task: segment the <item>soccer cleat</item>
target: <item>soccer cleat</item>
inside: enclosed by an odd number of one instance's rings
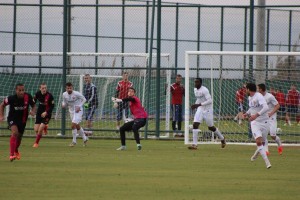
[[[71,147],[73,147],[77,144],[73,142],[68,145]]]
[[[115,150],[121,151],[126,150],[126,146],[122,146],[118,148]]]
[[[221,140],[221,148],[225,148],[226,144],[225,138],[224,140]]]
[[[266,151],[266,155],[269,156],[270,154],[270,152],[268,151]]]
[[[194,145],[188,146],[188,149],[193,150],[197,150],[197,145],[196,145],[192,144]]]
[[[43,134],[46,135],[47,135],[48,131],[48,125],[45,125],[43,130]]]
[[[253,155],[250,160],[251,160],[251,162],[255,161],[257,159],[258,155],[258,153],[257,153]]]
[[[266,168],[269,169],[271,168],[271,163],[268,161],[266,161]]]
[[[138,145],[137,148],[137,150],[142,150],[142,146],[140,145]]]
[[[39,144],[38,143],[33,143],[35,144],[31,147],[35,148],[38,148]]]
[[[12,156],[10,156],[9,159],[11,162],[15,160],[16,158],[16,156],[14,155]]]
[[[15,152],[15,154],[14,154],[17,160],[20,160],[21,159],[21,155],[20,152]]]
[[[87,146],[88,138],[83,142],[83,146],[86,147]]]
[[[279,145],[278,150],[279,155],[282,155],[283,149],[283,148],[284,147],[280,146]]]

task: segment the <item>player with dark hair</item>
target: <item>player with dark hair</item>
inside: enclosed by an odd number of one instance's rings
[[[122,75],[122,80],[118,82],[116,89],[115,99],[116,98],[122,99],[128,97],[128,89],[131,87],[133,87],[133,83],[128,79],[128,73],[126,72],[125,71]],[[125,115],[124,120],[127,118],[128,118],[129,111],[128,102],[124,101],[125,102],[118,102],[117,110],[117,122],[116,127],[118,131],[120,127],[120,122],[122,118],[123,114],[123,110]]]
[[[176,76],[176,82],[171,85],[170,87],[170,91],[172,95],[171,101],[172,119],[172,128],[175,137],[180,136],[178,137],[183,137],[183,135],[182,133],[178,133],[177,135],[177,130],[181,132],[182,118],[182,106],[183,98],[185,91],[183,85],[181,84],[182,78],[183,77],[179,74],[177,75]],[[177,129],[176,128],[176,121],[177,123]]]
[[[34,116],[35,112],[35,103],[31,95],[25,92],[25,87],[23,83],[18,83],[15,87],[15,95],[8,96],[0,105],[0,121],[4,120],[4,110],[5,106],[9,105],[9,112],[7,120],[9,127],[11,131],[10,144],[10,153],[9,160],[12,161],[16,159],[20,161],[21,155],[18,150],[25,130],[26,124],[28,118],[28,114]],[[30,113],[29,111],[29,107],[31,107]]]
[[[54,100],[53,95],[49,92],[48,92],[46,83],[42,83],[41,85],[40,83],[39,91],[35,93],[34,100],[35,102],[39,101],[39,105],[37,110],[36,119],[34,127],[34,130],[36,134],[36,139],[34,144],[33,147],[36,148],[39,146],[39,142],[42,137],[44,131],[44,134],[47,134],[47,129],[52,113],[54,106]]]
[[[238,107],[238,114],[235,116],[234,121],[238,121],[239,125],[243,124],[242,123],[243,114],[246,109],[245,108],[245,100],[244,102],[246,95],[246,84],[243,84],[243,87],[239,88],[236,92],[236,98],[235,96],[236,103]]]
[[[279,103],[278,102],[274,96],[271,93],[267,92],[266,91],[266,85],[264,84],[258,84],[258,91],[262,94],[266,101],[269,108],[267,112],[267,113],[269,117],[269,125],[270,129],[269,132],[271,136],[272,139],[277,143],[278,147],[278,152],[281,156],[283,150],[280,139],[277,135],[277,112],[280,107]],[[266,154],[268,155],[270,154],[268,148],[268,141],[267,138],[264,145],[266,150]]]
[[[213,113],[213,107],[212,103],[213,101],[208,89],[202,85],[202,79],[200,78],[196,78],[195,80],[195,84],[194,93],[196,98],[196,102],[191,107],[193,110],[196,109],[196,112],[194,116],[193,125],[193,143],[192,145],[188,147],[188,149],[193,150],[197,150],[198,138],[199,126],[203,121],[204,120],[205,121],[207,125],[209,130],[213,132],[220,138],[221,142],[221,146],[223,149],[226,145],[226,142],[224,137],[220,131],[219,130],[219,129],[214,126]]]
[[[267,135],[269,131],[269,117],[267,111],[268,113],[269,108],[265,99],[262,94],[259,93],[255,84],[253,83],[248,83],[246,86],[247,90],[249,105],[249,110],[242,116],[246,117],[244,118],[249,117],[249,121],[251,122],[251,128],[253,136],[256,141],[257,148],[255,152],[251,158],[251,162],[257,159],[259,153],[262,157],[265,162],[267,169],[271,168],[271,165],[266,153],[263,143],[264,142],[266,141]]]
[[[74,147],[77,143],[76,139],[77,135],[78,132],[82,137],[83,141],[83,145],[86,146],[88,139],[88,137],[84,134],[84,130],[83,129],[80,125],[81,120],[82,122],[83,109],[83,105],[86,101],[85,97],[79,92],[73,90],[73,86],[72,83],[68,82],[67,84],[66,82],[66,92],[63,93],[63,97],[62,108],[64,108],[68,107],[69,109],[70,117],[72,121],[71,127],[72,131],[73,139],[69,146]]]
[[[137,149],[141,151],[142,147],[140,143],[139,130],[141,127],[145,126],[147,119],[148,114],[147,113],[144,108],[143,108],[139,98],[135,96],[135,94],[136,90],[134,88],[130,87],[128,90],[128,97],[126,98],[120,99],[113,97],[112,96],[112,101],[115,103],[125,102],[129,102],[129,107],[134,119],[125,123],[120,128],[121,147],[116,150],[126,150],[126,146],[125,139],[126,141],[125,131],[129,131],[133,130],[135,141],[136,139]]]
[[[87,100],[84,105],[86,117],[86,127],[85,134],[88,135],[92,135],[92,128],[93,116],[98,106],[98,102],[97,87],[92,82],[92,77],[88,74],[87,73],[84,77],[85,83],[86,83],[84,86],[84,96],[86,99]]]

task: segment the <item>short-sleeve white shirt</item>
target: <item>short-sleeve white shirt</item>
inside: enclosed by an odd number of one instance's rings
[[[75,111],[75,107],[81,107],[81,110],[83,110],[82,105],[86,102],[86,98],[79,92],[78,91],[74,91],[70,94],[67,93],[69,92],[64,92],[63,95],[63,105],[67,105],[70,113],[74,113]]]

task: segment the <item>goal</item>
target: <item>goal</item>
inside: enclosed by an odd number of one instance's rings
[[[227,142],[237,144],[248,144],[253,142],[252,135],[248,121],[241,119],[237,115],[239,112],[236,100],[237,91],[242,88],[244,83],[251,82],[258,84],[262,83],[266,84],[268,92],[273,94],[281,105],[281,110],[277,112],[278,130],[277,134],[285,144],[300,144],[300,112],[296,110],[292,112],[288,112],[287,99],[288,90],[295,89],[300,90],[300,84],[299,80],[300,74],[300,52],[241,52],[219,51],[185,51],[185,87],[186,91],[185,98],[185,144],[190,144],[192,141],[192,134],[190,128],[193,123],[194,111],[188,108],[195,103],[194,90],[194,79],[198,77],[202,78],[204,86],[208,88],[213,99],[214,121],[214,125],[223,133],[226,138]],[[204,121],[200,126],[199,143],[214,143],[218,141],[215,135],[208,130],[207,126]],[[244,109],[248,109],[247,95],[245,95],[243,103]],[[286,120],[287,114],[291,123]],[[272,143],[272,138],[268,140]],[[294,105],[299,107],[299,100],[298,105]]]
[[[116,109],[114,109],[110,97],[115,96],[117,83],[121,78],[124,71],[128,72],[129,78],[137,92],[136,93],[149,115],[147,129],[148,133],[155,132],[155,113],[159,111],[161,117],[160,122],[163,134],[161,136],[167,135],[169,129],[170,111],[169,101],[170,97],[170,92],[160,97],[160,107],[156,108],[156,79],[161,78],[161,91],[165,91],[165,83],[170,84],[171,78],[171,70],[169,70],[169,54],[161,54],[161,76],[156,78],[156,67],[154,62],[152,67],[148,66],[149,54],[143,53],[81,53],[72,52],[67,54],[66,82],[72,82],[75,90],[82,92],[84,83],[83,76],[89,73],[92,77],[92,82],[96,85],[98,92],[99,106],[94,116],[93,133],[93,137],[119,137],[119,133],[116,130]],[[49,132],[47,136],[55,136],[62,130],[61,97],[65,89],[62,83],[64,79],[62,66],[63,62],[63,54],[60,52],[0,52],[0,58],[1,62],[0,71],[1,78],[0,82],[2,86],[0,90],[0,96],[8,96],[14,93],[14,86],[17,82],[21,82],[25,84],[26,92],[34,95],[38,89],[40,83],[44,82],[48,85],[48,90],[52,93],[55,99],[55,106],[49,126]],[[25,135],[34,135],[33,129],[34,123],[34,119],[30,118],[26,127]],[[69,125],[70,121],[68,112],[66,112],[66,136],[70,136],[71,133]],[[7,134],[7,130],[4,124],[0,129],[0,135]],[[146,126],[140,131],[142,137],[146,132]],[[85,115],[81,124],[85,128]]]

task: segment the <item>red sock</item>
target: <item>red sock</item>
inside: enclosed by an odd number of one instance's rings
[[[21,138],[17,137],[16,140],[16,147],[15,152],[18,152],[18,149],[21,143]]]
[[[16,144],[17,140],[15,136],[13,135],[11,135],[10,140],[10,156],[13,156],[15,152],[16,148]]]
[[[37,134],[35,143],[37,143],[38,144],[42,136],[42,134]]]

